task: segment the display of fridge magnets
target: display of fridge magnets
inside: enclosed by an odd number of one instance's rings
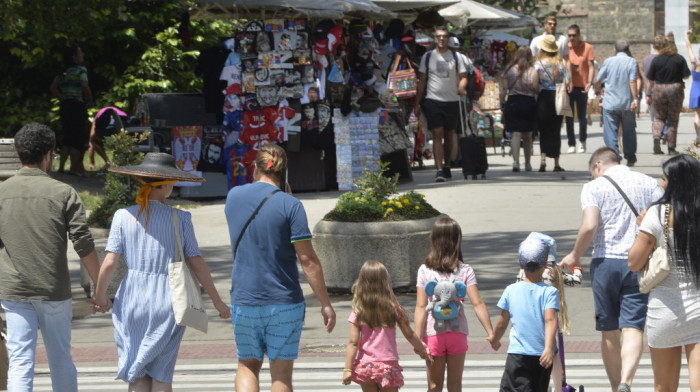
[[[265,22],[265,31],[272,32],[276,32],[284,30],[284,27],[285,23],[284,19],[266,19]]]
[[[275,45],[275,50],[282,51],[290,51],[296,49],[296,31],[285,30],[280,32],[274,32],[273,34]]]
[[[266,86],[271,84],[270,77],[270,70],[267,68],[259,68],[254,71],[255,80],[254,82],[255,86]]]
[[[255,92],[255,71],[243,71],[241,79],[242,79],[242,83],[243,91],[249,93]]]
[[[292,98],[299,99],[303,97],[304,96],[304,92],[303,85],[299,84],[298,85],[288,86],[287,86],[280,88],[280,94],[285,98]]]
[[[271,63],[273,59],[273,52],[260,52],[262,53],[258,53],[258,57],[257,68],[269,68]]]
[[[283,69],[270,69],[270,76],[271,84],[275,85],[276,86],[283,86],[285,83],[285,73]]]
[[[315,79],[315,71],[313,66],[311,65],[304,65],[306,66],[301,66],[299,67],[301,71],[301,82],[305,84],[312,83],[314,83]]]
[[[288,85],[300,84],[301,82],[301,75],[300,70],[299,70],[295,68],[291,69],[285,69],[285,84]]]
[[[302,19],[292,19],[287,21],[287,25],[289,30],[306,30],[306,20]]]
[[[261,20],[249,20],[244,24],[243,31],[248,32],[259,32],[264,31],[264,22]]]
[[[294,51],[294,65],[311,65],[312,63],[311,50],[309,49],[298,49]]]
[[[261,32],[256,33],[255,39],[256,51],[259,53],[264,52],[268,52],[273,50],[271,37],[269,33],[263,31],[259,31]]]
[[[278,102],[279,95],[278,94],[279,92],[277,87],[273,86],[261,86],[256,88],[257,101],[261,107],[276,106]]]
[[[308,33],[304,32],[297,32],[296,35],[296,48],[294,48],[298,50],[301,49],[307,49],[309,48],[308,41]]]

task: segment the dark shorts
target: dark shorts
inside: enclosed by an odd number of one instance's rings
[[[627,259],[595,258],[591,261],[591,279],[594,301],[596,324],[596,330],[601,331],[618,330],[622,328],[635,328],[643,331],[646,319],[648,295],[639,292],[637,273],[629,270]]]
[[[552,367],[545,369],[539,363],[539,356],[535,356],[516,354],[508,354],[500,387],[500,392],[546,392],[548,388],[549,384]]]
[[[88,142],[89,134],[87,130],[88,117],[85,103],[71,99],[61,101],[59,112],[63,135],[63,144],[70,147],[83,150]]]
[[[426,117],[428,124],[428,129],[431,130],[441,127],[446,131],[455,131],[458,124],[459,114],[459,110],[458,101],[450,102],[445,102],[428,99],[426,98],[422,105],[422,110]]]

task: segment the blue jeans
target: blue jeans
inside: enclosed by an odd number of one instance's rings
[[[632,163],[636,162],[636,154],[637,146],[635,113],[629,110],[611,110],[603,109],[604,129],[604,141],[606,146],[612,148],[619,155],[620,153],[618,145],[618,129],[621,123],[622,125],[623,149],[623,157]]]
[[[586,142],[587,136],[587,108],[588,94],[583,92],[584,88],[578,87],[573,87],[572,91],[569,95],[572,112],[574,112],[574,106],[577,110],[579,127],[579,140],[582,142]],[[574,117],[566,117],[566,127],[568,143],[569,146],[575,146],[576,142],[574,126]]]
[[[2,306],[6,313],[6,318],[8,336],[7,345],[9,356],[8,390],[15,392],[31,392],[33,387],[35,356],[38,334],[38,330],[42,330],[42,336],[48,359],[53,391],[77,392],[77,371],[73,362],[70,351],[72,308],[72,299],[62,301],[18,301],[2,300]]]

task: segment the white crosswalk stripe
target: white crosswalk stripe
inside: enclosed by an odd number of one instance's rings
[[[177,365],[173,385],[175,391],[234,391],[235,368],[234,364],[215,364],[198,363]],[[360,391],[358,385],[345,386],[341,384],[343,359],[333,358],[323,362],[299,362],[295,364],[294,379],[294,391],[323,391],[327,392],[344,391]],[[471,392],[492,392],[498,390],[503,369],[504,361],[492,360],[471,360],[466,363],[463,378],[463,388]],[[579,385],[584,385],[587,391],[609,391],[609,386],[601,360],[597,359],[574,359],[567,362],[567,379],[571,385],[578,389]],[[121,381],[114,380],[115,368],[106,366],[98,367],[84,367],[78,366],[80,391],[97,391],[101,392],[124,391],[127,385]],[[401,392],[424,392],[427,388],[425,370],[421,361],[403,361],[405,384]],[[653,392],[653,375],[649,359],[642,359],[632,387],[635,392]],[[36,392],[51,391],[51,383],[47,367],[37,367],[34,386]],[[262,391],[269,390],[271,385],[267,362],[262,370],[260,386]],[[685,363],[681,371],[679,390],[689,390],[687,367]]]

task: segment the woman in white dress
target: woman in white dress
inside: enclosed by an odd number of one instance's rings
[[[700,187],[700,162],[690,155],[682,154],[668,160],[663,166],[663,187],[666,191],[661,199],[646,209],[638,218],[639,234],[629,253],[628,261],[630,270],[639,271],[643,269],[655,247],[664,246],[666,221],[668,221],[668,247],[671,258],[671,271],[669,276],[652,289],[649,295],[647,318],[647,332],[654,376],[655,391],[676,391],[679,383],[682,349],[685,348],[688,367],[690,391],[700,391],[700,294],[698,290],[700,279]],[[668,214],[665,205],[670,206]]]

